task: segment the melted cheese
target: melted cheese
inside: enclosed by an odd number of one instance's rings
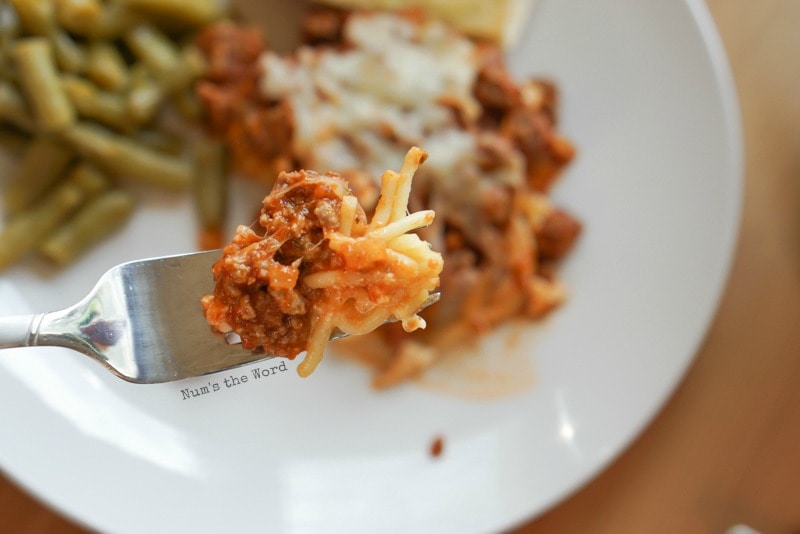
[[[452,174],[457,164],[475,152],[475,137],[457,124],[453,108],[468,117],[474,117],[480,107],[471,93],[477,73],[477,59],[474,43],[435,21],[420,23],[389,13],[364,13],[351,16],[345,27],[345,40],[350,46],[344,51],[302,49],[293,57],[283,57],[268,51],[262,57],[263,74],[261,88],[266,97],[276,99],[287,98],[292,106],[295,120],[294,149],[305,165],[322,170],[361,170],[378,177],[385,168],[396,168],[402,161],[409,145],[425,146],[431,157],[426,166],[429,173],[440,175]]]

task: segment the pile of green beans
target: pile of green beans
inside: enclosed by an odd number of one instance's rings
[[[135,209],[136,189],[125,184],[136,182],[170,192],[190,191],[195,197],[201,236],[221,234],[226,202],[227,159],[224,148],[200,135],[187,142],[166,124],[176,115],[191,123],[200,118],[201,108],[195,98],[194,83],[204,75],[205,59],[193,43],[193,33],[225,16],[221,0],[11,0],[0,3],[0,144],[19,155],[19,162],[2,194],[4,220],[0,224],[0,271],[35,252],[58,265],[66,265],[122,227]]]

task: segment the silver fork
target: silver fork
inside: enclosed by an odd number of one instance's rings
[[[89,295],[73,306],[60,311],[18,316],[0,317],[0,349],[31,346],[57,346],[69,348],[87,355],[103,364],[118,377],[134,383],[158,383],[179,380],[220,371],[273,357],[268,354],[256,354],[243,349],[211,329],[203,316],[200,298],[213,290],[212,266],[222,252],[211,251],[128,262],[112,268],[103,275]],[[426,306],[438,300],[438,294],[433,294]],[[344,336],[340,333],[331,339]]]

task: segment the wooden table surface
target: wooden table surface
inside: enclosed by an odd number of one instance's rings
[[[726,46],[738,88],[746,141],[746,195],[740,239],[725,296],[703,346],[687,376],[659,416],[617,461],[579,492],[540,518],[520,528],[518,534],[565,532],[644,532],[721,533],[733,524],[744,523],[765,533],[800,533],[800,2],[793,0],[707,0]],[[12,482],[0,477],[0,532],[28,533],[82,533],[86,530],[39,503]]]

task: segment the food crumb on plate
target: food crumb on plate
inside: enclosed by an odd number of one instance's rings
[[[443,452],[444,446],[444,439],[440,436],[436,436],[431,444],[430,449],[430,453],[431,457],[436,458],[440,457]]]

